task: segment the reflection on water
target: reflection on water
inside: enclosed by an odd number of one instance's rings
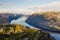
[[[24,17],[23,17],[16,20],[14,20],[10,23],[13,24],[20,24],[25,26],[29,26],[30,28],[34,28],[26,23],[25,24],[25,20],[28,18]],[[56,40],[60,40],[60,34],[53,33],[49,33],[51,34],[51,36],[55,37]]]

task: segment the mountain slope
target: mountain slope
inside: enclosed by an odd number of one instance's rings
[[[12,24],[7,24],[9,25],[0,25],[0,40],[55,40],[54,36],[53,38],[49,33],[44,32],[41,30],[36,29],[32,29],[26,26],[21,25],[17,25],[16,23],[16,25]]]
[[[60,24],[59,26],[60,22],[60,12],[45,12],[47,13],[39,14],[41,13],[31,15],[26,21],[26,23],[27,23],[33,26],[41,29],[47,31],[60,33]]]
[[[23,14],[18,14],[6,13],[0,13],[0,24],[8,24],[13,20],[17,19],[23,16]]]

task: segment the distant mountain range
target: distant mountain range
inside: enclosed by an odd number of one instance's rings
[[[53,32],[60,33],[60,12],[45,12],[47,13],[39,14],[41,13],[35,14],[34,14],[27,18],[29,19],[26,20],[26,24],[27,23],[32,26],[39,28],[43,30]]]
[[[8,24],[13,20],[17,19],[23,16],[23,14],[18,14],[6,13],[0,13],[0,24]]]

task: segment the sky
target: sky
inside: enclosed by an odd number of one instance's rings
[[[55,3],[54,2],[58,3],[59,2],[60,4],[60,0],[0,0],[0,11],[21,11],[29,9],[27,8],[39,7],[43,5],[43,6],[48,4],[50,5],[52,5],[48,3]],[[57,6],[58,5],[56,5],[56,6]],[[55,5],[55,4],[54,4],[54,5]]]

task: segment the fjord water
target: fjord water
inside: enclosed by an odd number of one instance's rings
[[[22,17],[16,20],[12,20],[11,23],[12,24],[19,24],[30,27],[30,28],[34,28],[25,22],[25,20],[28,18],[25,16]]]
[[[60,40],[60,34],[54,33],[50,33],[51,36],[55,37],[56,40]]]
[[[25,20],[28,18],[25,16],[22,17],[16,20],[12,20],[11,23],[12,24],[19,24],[30,27],[31,28],[35,28],[31,26],[26,23]],[[55,37],[56,40],[60,40],[60,34],[54,33],[50,33],[51,36]]]

